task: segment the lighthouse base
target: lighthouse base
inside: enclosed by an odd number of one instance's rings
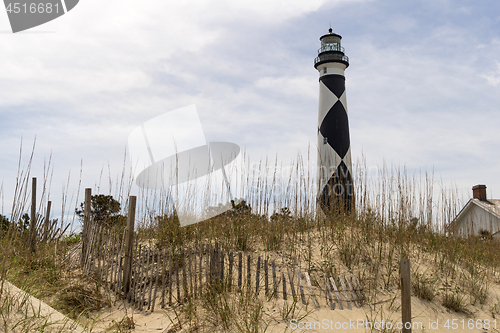
[[[352,177],[346,165],[342,161],[337,169],[323,187],[318,196],[317,203],[318,206],[324,214],[328,216],[334,214],[348,214],[354,210],[354,195],[353,190]]]

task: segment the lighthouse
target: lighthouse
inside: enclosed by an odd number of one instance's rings
[[[331,27],[328,33],[320,37],[321,47],[318,51],[318,55],[314,61],[314,67],[319,71],[319,112],[317,133],[318,137],[318,182],[317,203],[319,210],[328,216],[333,213],[347,213],[354,208],[354,203],[350,141],[348,115],[347,109],[344,72],[349,65],[349,59],[344,53],[344,49],[341,45],[341,36],[332,32]]]

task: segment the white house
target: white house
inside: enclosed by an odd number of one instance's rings
[[[496,239],[500,239],[500,199],[487,199],[485,185],[477,185],[472,188],[473,192],[473,196],[462,209],[452,223],[452,231],[457,235],[465,237],[470,236],[477,236],[486,231]]]

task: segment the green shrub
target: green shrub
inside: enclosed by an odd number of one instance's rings
[[[416,271],[413,275],[411,282],[414,293],[418,298],[429,301],[433,301],[436,295],[435,284],[436,280],[430,277],[426,277],[424,272],[421,274]]]
[[[466,309],[465,308],[464,296],[457,292],[453,293],[454,292],[448,292],[443,295],[442,304],[442,305],[450,310],[457,312],[467,313]]]

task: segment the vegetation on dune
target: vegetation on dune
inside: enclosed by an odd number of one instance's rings
[[[197,244],[218,242],[224,251],[255,251],[264,257],[274,259],[282,266],[299,265],[308,271],[333,275],[350,272],[357,276],[365,291],[364,305],[373,312],[378,305],[382,295],[396,294],[400,287],[399,264],[401,258],[411,258],[413,295],[425,301],[434,301],[453,311],[469,312],[471,307],[487,304],[491,298],[490,285],[499,282],[500,264],[500,245],[485,233],[464,239],[453,237],[446,227],[456,214],[458,203],[453,192],[443,192],[440,198],[434,198],[434,181],[428,174],[421,178],[409,177],[405,170],[381,170],[374,179],[367,178],[366,169],[359,168],[356,180],[356,208],[348,214],[333,212],[328,216],[316,216],[305,199],[311,190],[302,184],[298,186],[290,180],[281,203],[269,204],[270,193],[260,192],[258,198],[250,196],[243,201],[231,201],[231,209],[208,220],[182,228],[174,211],[160,211],[152,208],[151,199],[143,196],[143,217],[138,221],[137,234],[138,240],[160,248],[179,248]],[[111,304],[110,291],[88,277],[83,278],[79,271],[67,272],[67,255],[80,241],[80,235],[70,235],[50,242],[40,243],[35,250],[27,247],[29,219],[26,203],[16,202],[17,222],[13,223],[0,215],[0,273],[2,281],[8,280],[19,286],[29,287],[32,293],[47,300],[53,306],[74,318],[91,316],[94,311]],[[242,332],[262,332],[272,324],[307,315],[311,309],[304,309],[296,303],[282,303],[276,316],[264,315],[269,308],[266,299],[258,298],[248,287],[231,298],[227,289],[207,292],[201,300],[190,300],[182,306],[173,308],[172,322],[180,326],[196,327],[203,329],[213,327]],[[120,213],[124,205],[109,195],[98,194],[91,197],[92,218],[107,229],[116,226],[123,227],[127,217]],[[0,325],[6,325],[6,318],[13,307],[3,295],[0,307]],[[272,190],[280,184],[268,184],[266,179],[249,179],[255,188]],[[74,213],[83,218],[83,203]],[[393,300],[391,307],[395,312],[398,304]],[[19,185],[22,190],[28,193],[27,187]],[[127,327],[133,327],[127,316]],[[499,312],[494,306],[491,315]],[[28,181],[19,179],[24,185]]]
[[[108,228],[111,228],[115,226],[124,226],[126,219],[126,217],[120,214],[121,208],[121,204],[115,199],[110,195],[97,194],[91,196],[91,218],[98,224]],[[83,224],[84,212],[84,205],[83,201],[80,205],[80,209],[75,209],[75,213],[80,219]]]
[[[6,216],[0,215],[0,230],[4,232],[8,230],[10,225],[10,222]]]

